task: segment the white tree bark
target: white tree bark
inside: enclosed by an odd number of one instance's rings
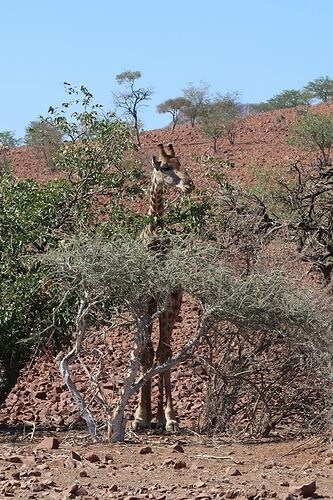
[[[136,380],[140,365],[140,354],[143,348],[144,336],[147,326],[140,320],[137,324],[137,331],[135,336],[131,353],[131,362],[127,376],[124,381],[124,385],[121,393],[119,402],[113,414],[112,425],[112,442],[120,442],[124,441],[125,435],[125,427],[126,421],[124,417],[125,409],[130,398],[143,386],[145,382],[149,380],[158,374],[163,372],[183,362],[192,356],[193,352],[207,332],[208,328],[208,324],[211,317],[211,312],[203,315],[198,326],[195,336],[189,341],[171,358],[161,365],[155,366],[143,374]]]
[[[82,416],[86,422],[88,430],[93,439],[96,440],[97,437],[96,426],[91,413],[87,405],[73,381],[70,374],[69,366],[77,357],[81,349],[86,329],[86,323],[85,318],[91,305],[89,298],[88,292],[84,292],[84,296],[81,300],[76,321],[76,341],[74,347],[64,356],[60,362],[60,372],[73,398],[79,409]]]

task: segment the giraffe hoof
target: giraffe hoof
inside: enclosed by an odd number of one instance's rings
[[[175,420],[171,420],[166,423],[165,430],[169,432],[175,433],[179,431],[179,423]]]
[[[150,424],[145,423],[143,419],[139,418],[137,418],[133,421],[132,426],[133,431],[137,432],[144,431],[148,429],[150,429]]]

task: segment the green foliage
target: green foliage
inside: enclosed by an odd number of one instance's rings
[[[305,105],[309,105],[312,97],[312,95],[307,89],[299,90],[286,90],[276,95],[270,99],[265,102],[258,105],[259,111],[268,111],[277,109],[292,108],[298,106]]]
[[[204,108],[207,103],[209,99],[209,86],[206,82],[202,82],[197,86],[191,84],[182,91],[186,100],[187,98],[188,104],[182,108],[182,117],[190,122],[191,126],[194,127],[196,120],[203,114]]]
[[[206,104],[200,120],[203,130],[207,136],[213,139],[213,146],[214,152],[217,152],[217,141],[225,132],[231,145],[234,144],[237,127],[240,117],[240,112],[237,93],[228,93],[224,95],[217,95],[213,101]]]
[[[38,121],[33,121],[28,125],[24,139],[26,144],[34,149],[37,155],[38,156],[42,155],[45,161],[46,165],[48,165],[51,170],[55,170],[55,165],[53,161],[53,158],[57,151],[62,141],[62,134],[59,129],[58,129],[50,123],[42,119]]]
[[[1,132],[0,133],[0,146],[3,146],[12,148],[16,147],[20,145],[20,139],[16,139],[14,133],[10,131],[3,131]]]
[[[327,165],[331,160],[331,152],[333,141],[333,113],[325,114],[321,114],[310,111],[306,111],[301,113],[289,127],[289,136],[288,141],[290,144],[310,150],[319,150],[321,154],[324,164]]]
[[[245,330],[291,331],[300,332],[304,329],[312,333],[316,333],[316,328],[330,328],[330,320],[313,307],[309,307],[309,299],[302,294],[295,294],[281,272],[265,274],[252,273],[247,276],[236,277],[218,261],[221,252],[219,247],[193,238],[176,236],[167,233],[161,235],[163,239],[168,241],[168,251],[161,254],[150,251],[142,241],[126,236],[111,238],[107,241],[102,239],[73,239],[60,249],[50,252],[45,256],[44,263],[49,268],[54,280],[67,291],[76,290],[77,295],[82,297],[84,292],[88,292],[91,300],[99,301],[103,309],[103,302],[111,297],[130,309],[135,308],[137,313],[146,307],[146,298],[153,296],[161,305],[170,291],[180,287],[201,303],[204,311],[212,316],[212,321],[227,321]],[[104,309],[104,314],[110,316],[110,311]]]
[[[51,107],[48,118],[42,122],[70,139],[59,146],[53,161],[62,172],[62,178],[41,184],[30,179],[18,182],[8,172],[0,178],[0,202],[2,209],[0,216],[0,278],[1,282],[0,303],[0,399],[15,382],[21,365],[36,351],[52,340],[58,346],[67,342],[70,331],[68,320],[73,317],[76,295],[64,296],[55,283],[49,283],[44,269],[40,264],[39,257],[49,250],[61,246],[64,239],[79,233],[88,234],[103,231],[103,221],[109,217],[108,229],[109,235],[119,231],[117,218],[112,216],[113,208],[121,207],[124,199],[132,194],[140,175],[139,163],[129,164],[123,159],[130,145],[128,127],[112,115],[103,113],[101,105],[92,104],[92,96],[84,86],[78,90],[67,84],[66,89],[71,98],[58,109]],[[113,201],[108,206],[107,197]]]
[[[329,102],[333,101],[333,80],[326,76],[325,77],[321,77],[309,82],[305,87],[305,90],[310,94],[311,98],[321,102]]]
[[[136,80],[141,78],[143,74],[139,71],[125,71],[121,73],[117,75],[116,74],[116,79],[119,84],[128,84],[133,85],[135,81]]]
[[[190,101],[184,97],[176,97],[178,98],[169,99],[158,105],[157,108],[158,113],[170,113],[172,117],[172,121],[173,125],[172,130],[174,130],[179,120],[181,112],[190,105]]]

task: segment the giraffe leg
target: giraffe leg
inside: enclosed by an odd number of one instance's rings
[[[146,429],[150,427],[151,423],[152,416],[151,403],[151,380],[148,380],[142,387],[140,391],[139,398],[139,402],[135,413],[135,417],[132,426],[133,430],[137,431]],[[154,352],[153,347],[150,340],[145,347],[145,350],[141,358],[142,370],[144,372],[150,369],[153,363],[154,356]]]
[[[175,290],[170,296],[166,307],[166,311],[160,316],[160,337],[156,355],[157,361],[159,365],[163,363],[172,357],[171,342],[172,333],[175,321],[179,313],[182,297],[181,290]],[[158,407],[157,416],[158,424],[164,427],[168,431],[175,432],[179,429],[179,425],[177,421],[172,398],[171,375],[170,369],[159,375],[159,386]],[[164,393],[165,391],[166,403],[166,407],[164,412]]]

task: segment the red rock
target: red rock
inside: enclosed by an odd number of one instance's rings
[[[257,488],[253,487],[252,487],[247,491],[246,491],[245,495],[248,500],[254,500],[257,495],[258,495],[258,491]]]
[[[84,486],[79,486],[77,490],[76,491],[75,495],[79,497],[83,497],[88,495],[88,492]]]
[[[104,462],[108,463],[109,462],[113,462],[113,457],[110,453],[106,453],[104,457]]]
[[[72,450],[70,454],[70,458],[74,459],[72,460],[82,461],[82,457],[79,454]]]
[[[311,497],[315,492],[316,490],[316,481],[312,481],[312,482],[291,488],[289,494],[294,495],[302,496],[305,498]]]
[[[280,486],[289,487],[290,485],[291,484],[287,481],[282,481],[280,484]]]
[[[100,457],[96,454],[95,453],[91,453],[87,455],[86,454],[85,459],[88,461],[92,463],[100,462],[101,461]]]
[[[28,476],[31,477],[31,476],[33,477],[37,477],[41,476],[41,472],[38,470],[30,470],[32,471],[28,472]]]
[[[225,498],[228,499],[232,499],[237,498],[239,492],[236,490],[227,490],[224,494]]]
[[[47,399],[47,393],[44,391],[39,391],[35,393],[34,396],[36,399],[45,400]]]
[[[179,469],[186,468],[186,462],[184,461],[177,461],[176,463],[175,461],[174,468],[175,469]]]
[[[232,476],[239,476],[243,474],[239,471],[240,470],[236,468],[231,466],[232,467],[227,467],[226,471],[225,471],[227,475]]]
[[[14,455],[7,457],[4,459],[12,463],[23,463],[23,461],[21,457]]]
[[[145,446],[147,447],[144,447],[139,450],[139,454],[146,454],[153,453],[153,451],[151,447],[149,446]]]
[[[58,449],[60,445],[60,441],[56,438],[52,437],[45,437],[37,446],[38,449],[45,449],[49,450],[54,449]]]
[[[180,443],[175,444],[177,445],[172,446],[172,448],[173,452],[177,452],[184,453],[184,449]]]

